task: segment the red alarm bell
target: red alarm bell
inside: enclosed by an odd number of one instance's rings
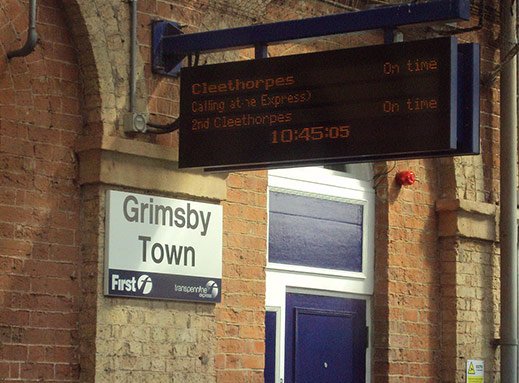
[[[397,183],[401,186],[409,186],[414,184],[416,180],[416,177],[413,171],[409,170],[404,170],[406,171],[401,171],[396,174],[395,179]]]

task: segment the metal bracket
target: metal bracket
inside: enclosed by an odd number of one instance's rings
[[[177,76],[179,73],[182,66],[182,62],[188,54],[172,52],[164,52],[162,41],[173,36],[182,35],[181,25],[172,21],[167,21],[157,20],[153,21],[152,30],[152,71],[155,73],[168,76]]]
[[[403,25],[437,22],[448,22],[456,20],[470,20],[470,0],[434,0],[423,3],[415,2],[384,7],[379,7],[361,11],[336,14],[297,20],[293,20],[197,33],[183,34],[178,23],[167,21],[157,21],[153,23],[152,52],[153,72],[176,77],[180,69],[181,62],[186,56],[199,52],[206,52],[236,49],[246,47],[261,47],[265,50],[268,44],[281,43],[286,41],[363,31],[379,29],[390,30]]]

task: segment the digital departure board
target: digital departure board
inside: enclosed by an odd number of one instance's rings
[[[181,72],[179,168],[241,169],[263,167],[309,165],[338,162],[357,162],[384,158],[417,157],[448,153],[456,149],[457,131],[457,40],[453,37],[313,53],[185,68]]]

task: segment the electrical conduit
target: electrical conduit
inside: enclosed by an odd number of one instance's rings
[[[27,37],[26,41],[23,47],[17,50],[6,53],[8,58],[9,59],[16,57],[24,57],[28,55],[34,51],[37,42],[38,36],[36,29],[36,0],[30,0],[29,9],[29,25]]]

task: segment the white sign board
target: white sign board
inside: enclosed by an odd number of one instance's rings
[[[484,360],[467,360],[466,383],[484,383]]]
[[[106,230],[105,295],[115,296],[212,302],[221,302],[222,254],[222,207],[219,205],[110,190],[107,194],[106,209]]]

